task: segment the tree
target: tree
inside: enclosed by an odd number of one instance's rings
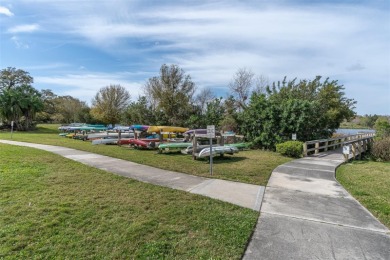
[[[302,101],[316,102],[315,109],[317,110],[312,112],[313,116],[310,118],[316,121],[316,130],[310,129],[312,135],[307,134],[306,137],[315,139],[324,138],[331,136],[344,120],[349,120],[355,117],[355,112],[353,111],[356,100],[345,98],[344,87],[335,80],[331,81],[327,78],[322,83],[321,76],[317,76],[314,80],[300,80],[298,83],[296,79],[287,82],[285,78],[282,82],[274,83],[272,88],[268,87],[266,92],[271,100],[282,105],[287,100],[293,99]],[[319,113],[320,117],[316,117]]]
[[[159,111],[154,109],[152,105],[150,104],[145,96],[140,96],[136,102],[131,102],[125,111],[123,115],[123,122],[129,125],[134,124],[157,125],[163,125],[167,124],[167,120],[163,114]]]
[[[266,94],[266,89],[268,85],[269,87],[269,81],[268,77],[261,75],[259,76],[257,76],[254,81],[255,81],[255,86],[253,90],[253,91],[258,93],[259,94]]]
[[[216,128],[220,128],[220,124],[223,119],[225,111],[225,107],[223,105],[222,98],[214,98],[213,100],[207,103],[206,111],[204,116],[205,120],[205,125],[215,125]]]
[[[197,95],[195,98],[195,102],[197,106],[201,109],[202,113],[206,111],[207,104],[214,99],[215,99],[215,97],[210,88],[203,88]]]
[[[379,117],[376,121],[374,127],[374,128],[376,131],[376,137],[379,139],[390,137],[390,124],[389,120],[385,117]]]
[[[130,100],[130,95],[128,91],[123,87],[119,85],[111,85],[106,87],[101,88],[92,101],[92,105],[91,114],[97,119],[107,124],[111,124],[113,126],[121,121],[123,113],[129,104]]]
[[[361,116],[361,121],[362,125],[366,127],[373,128],[375,124],[376,121],[378,120],[379,116],[375,114],[373,115],[366,115],[362,117]]]
[[[145,94],[149,98],[152,105],[156,111],[161,111],[168,119],[168,123],[172,125],[184,125],[184,124],[192,110],[193,104],[193,97],[195,90],[195,85],[192,81],[190,75],[185,75],[184,71],[176,65],[169,65],[163,64],[160,69],[160,75],[149,79],[145,85],[144,90]]]
[[[29,85],[23,85],[4,89],[0,95],[0,113],[3,119],[9,124],[13,121],[15,125],[17,130],[28,130],[32,129],[33,125],[33,121],[35,118],[35,114],[43,109],[43,102],[40,94],[36,89]]]
[[[282,82],[274,83],[272,87],[267,87],[267,94],[253,92],[248,105],[244,111],[239,116],[239,123],[241,132],[251,141],[253,141],[256,145],[270,149],[274,149],[275,145],[280,142],[290,139],[293,133],[297,134],[299,140],[304,141],[316,139],[327,138],[337,129],[343,120],[353,118],[355,114],[353,109],[356,102],[345,97],[343,91],[343,86],[338,85],[337,81],[330,81],[327,79],[321,83],[321,77],[317,77],[313,80],[302,80],[297,83],[296,79],[287,82],[285,78]]]
[[[36,118],[38,122],[42,122],[46,123],[53,122],[54,120],[54,115],[56,114],[57,110],[55,102],[55,100],[57,97],[57,95],[53,93],[53,91],[49,89],[44,89],[40,91],[41,98],[43,102],[43,109],[41,112],[37,113]]]
[[[56,122],[67,123],[67,124],[77,122],[90,122],[91,120],[89,113],[90,109],[86,103],[86,102],[80,100],[71,96],[59,96],[53,99],[54,107],[54,114],[50,116],[52,120]]]
[[[29,73],[23,70],[14,68],[13,67],[9,67],[0,71],[0,92],[24,85],[30,85],[33,83],[33,79],[29,74]]]
[[[236,100],[238,109],[240,110],[245,108],[246,106],[247,100],[249,99],[249,95],[251,91],[254,79],[254,75],[255,76],[253,72],[245,68],[240,68],[236,73],[233,78],[229,85],[229,87],[232,93]]]
[[[238,112],[236,106],[237,102],[235,98],[231,95],[224,100],[224,105],[223,103],[224,111],[223,118],[220,123],[220,130],[225,131],[229,131],[238,132],[239,128],[239,115],[243,112]]]
[[[1,118],[6,124],[10,124],[13,120],[17,130],[29,130],[34,126],[33,121],[35,118],[35,114],[43,109],[43,105],[40,94],[36,89],[31,86],[33,79],[28,72],[18,69],[9,67],[0,71],[0,112]]]

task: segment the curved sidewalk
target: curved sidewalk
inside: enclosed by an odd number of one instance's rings
[[[159,169],[152,167],[143,165],[128,161],[74,149],[64,147],[4,140],[0,140],[0,143],[36,148],[54,153],[75,161],[122,176],[134,179],[139,181],[167,187],[205,196],[212,198],[217,199],[237,205],[259,211],[261,204],[265,188],[264,186],[255,185],[236,182],[217,179],[213,179],[201,177],[170,171]]]
[[[284,164],[276,168],[273,172],[266,188],[260,216],[255,230],[244,256],[244,259],[350,259],[390,259],[390,231],[382,224],[366,209],[349,194],[335,179],[335,171],[338,166],[343,163],[343,155],[339,152],[329,152],[313,157],[307,157]]]

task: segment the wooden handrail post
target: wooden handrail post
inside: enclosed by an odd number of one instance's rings
[[[353,160],[356,156],[356,147],[355,143],[352,143],[352,148]]]
[[[319,142],[316,142],[315,145],[315,154],[318,154],[319,152]]]
[[[307,143],[305,143],[307,142],[303,143],[303,155],[305,158],[308,154],[307,153]]]

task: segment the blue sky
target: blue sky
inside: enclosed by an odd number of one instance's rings
[[[246,68],[272,82],[282,80],[286,75],[288,79],[313,79],[317,74],[337,81],[345,87],[346,96],[357,100],[356,113],[361,114],[390,114],[390,4],[389,0],[359,1],[242,1],[192,1],[68,0],[0,0],[0,68],[14,67],[28,71],[34,78],[34,87],[38,89],[52,89],[57,95],[71,95],[89,103],[100,88],[112,84],[119,84],[127,88],[135,101],[142,92],[142,88],[149,77],[157,76],[162,64],[177,64],[191,75],[199,90],[206,87],[211,88],[217,96],[225,96],[228,91],[228,85],[238,68]]]

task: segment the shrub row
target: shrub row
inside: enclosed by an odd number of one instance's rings
[[[371,154],[375,160],[380,161],[390,161],[390,137],[384,137],[386,138],[377,139],[373,144],[371,150]]]
[[[281,143],[276,145],[276,151],[281,154],[287,156],[295,158],[298,158],[302,156],[303,150],[303,142],[297,141],[286,141],[288,142]]]

